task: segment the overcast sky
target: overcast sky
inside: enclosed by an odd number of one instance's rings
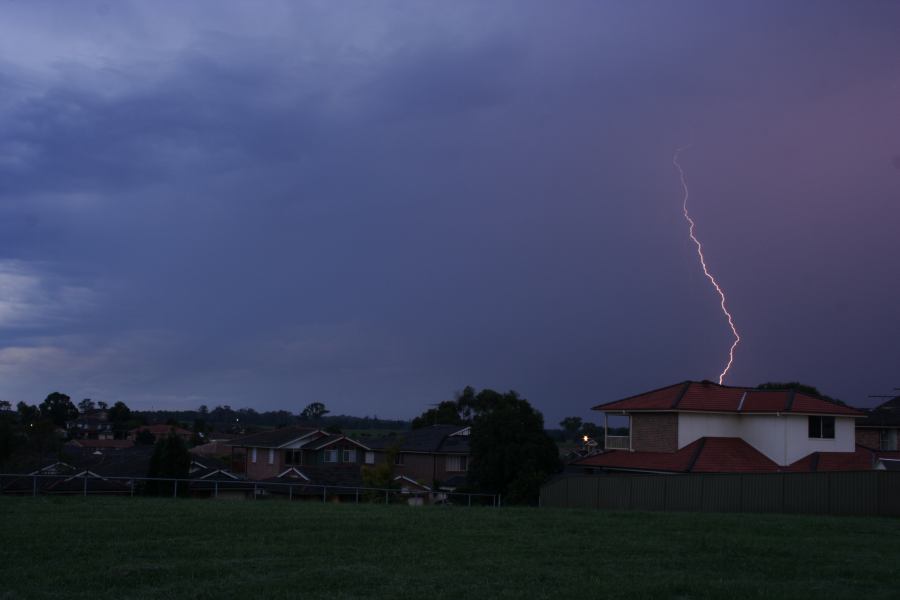
[[[858,406],[900,384],[900,4],[891,1],[703,2],[217,2],[0,2],[0,399],[38,403],[51,391],[142,408],[195,408],[201,404],[299,411],[309,402],[322,401],[334,412],[410,418],[468,385],[517,390],[543,411],[550,426],[568,414],[592,417],[589,406],[683,380],[717,378],[727,357],[731,334],[687,235],[672,152],[691,143],[681,157],[691,189],[690,208],[711,269],[722,284],[742,338],[726,384],[753,385],[772,380],[801,380]]]

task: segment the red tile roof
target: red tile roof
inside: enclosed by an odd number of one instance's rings
[[[156,436],[167,435],[170,431],[174,430],[176,434],[183,435],[192,435],[192,432],[183,428],[175,426],[163,424],[157,424],[153,425],[147,425],[134,428],[128,432],[132,434],[137,434],[144,430]]]
[[[835,471],[864,471],[873,469],[876,454],[862,446],[857,445],[854,452],[815,452],[802,458],[783,469],[789,472],[812,472]]]
[[[130,440],[100,439],[96,440],[88,439],[79,439],[68,442],[73,445],[85,448],[130,448],[134,446],[134,442]]]
[[[822,414],[861,417],[866,414],[856,409],[792,390],[759,390],[752,388],[725,386],[706,381],[702,382],[687,381],[616,401],[594,406],[594,410],[612,412],[663,411],[667,412],[690,411],[726,412],[747,414],[782,412],[804,414]]]
[[[764,455],[740,438],[706,437],[695,441],[675,452],[648,452],[612,451],[590,456],[572,463],[576,466],[623,470],[710,473],[756,472],[778,472],[778,466]]]

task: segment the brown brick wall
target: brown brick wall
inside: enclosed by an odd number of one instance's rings
[[[856,428],[855,433],[856,443],[865,447],[873,449],[880,449],[880,430],[872,428]]]
[[[632,449],[636,451],[663,452],[675,452],[677,448],[677,438],[678,426],[676,413],[648,413],[644,414],[631,414],[631,438]]]

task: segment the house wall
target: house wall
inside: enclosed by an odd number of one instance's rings
[[[283,469],[283,457],[280,451],[274,450],[273,462],[269,463],[269,448],[256,448],[256,462],[252,462],[253,454],[253,449],[249,447],[246,451],[247,478],[253,480],[259,480],[277,476]]]
[[[880,429],[874,428],[857,428],[855,434],[857,443],[871,449],[880,449],[881,439],[881,433]]]
[[[430,487],[434,484],[435,480],[441,482],[452,477],[464,475],[465,471],[447,471],[447,454],[402,453],[404,461],[404,465],[393,465],[393,475],[404,475]],[[387,452],[375,451],[375,464],[381,464],[387,460]],[[358,458],[362,462],[365,452],[361,452]],[[470,458],[467,456],[467,463]]]
[[[856,440],[854,418],[835,417],[835,439],[808,438],[808,417],[804,415],[780,414],[752,414],[734,415],[691,413],[680,413],[678,423],[678,447],[681,448],[702,437],[736,437],[741,438],[780,466],[786,466],[814,452],[854,452]]]
[[[740,437],[740,415],[716,414],[680,413],[677,424],[678,428],[678,449],[682,448],[703,437]]]
[[[678,435],[679,429],[678,423],[679,415],[675,413],[638,413],[631,415],[630,432],[632,449],[636,451],[663,452],[673,452],[677,450],[679,439]]]

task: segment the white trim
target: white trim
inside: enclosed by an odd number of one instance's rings
[[[402,480],[422,488],[427,491],[431,492],[431,488],[429,486],[419,483],[419,482],[404,475],[399,475],[394,477],[393,481]]]
[[[285,443],[278,446],[272,447],[278,449],[290,447],[299,441],[318,433],[326,433],[318,429],[317,429],[301,436],[293,439]],[[296,449],[295,447],[290,449]]]
[[[325,448],[335,443],[342,441],[347,441],[360,447],[366,450],[370,450],[372,449],[359,442],[351,438],[345,436],[341,436],[341,437],[325,443],[321,445],[317,446],[309,447],[313,450],[317,450]]]
[[[292,468],[287,469],[278,475],[277,477],[280,478],[284,477],[287,474],[292,471],[298,475],[303,479],[307,481],[311,481],[308,477],[300,471],[294,467],[290,467]]]
[[[471,434],[471,426],[467,426],[457,431],[450,434],[448,435],[451,436],[470,436]]]
[[[267,463],[270,465],[274,464],[274,455],[275,449],[273,448],[269,448],[268,451]]]
[[[219,473],[236,480],[239,479],[237,476],[231,473],[224,469],[218,469],[211,472],[199,478],[200,480],[205,479]]]
[[[43,474],[43,471],[50,469],[59,465],[67,467],[74,469],[75,467],[69,464],[62,461],[58,461],[54,463],[49,465],[48,465],[28,474],[31,475],[38,475]]]
[[[106,481],[106,478],[99,475],[89,470],[86,470],[71,476],[64,480],[67,482],[73,479],[78,478],[84,476],[90,476],[94,478],[98,478]]]

